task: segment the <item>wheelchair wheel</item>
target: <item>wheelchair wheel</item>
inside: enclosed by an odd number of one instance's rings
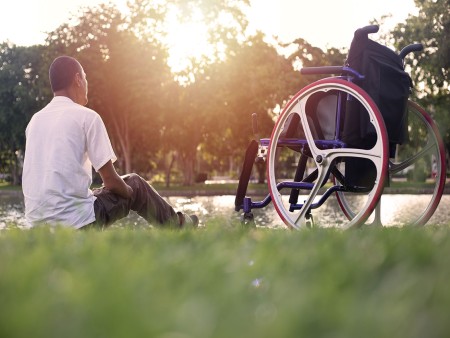
[[[368,218],[374,209],[382,193],[388,168],[388,139],[383,119],[377,107],[367,93],[353,83],[338,78],[330,78],[317,81],[299,91],[289,102],[279,117],[273,129],[268,148],[267,159],[267,172],[269,191],[275,208],[279,216],[288,227],[297,229],[314,225],[323,227],[334,226],[346,228],[359,226]],[[370,142],[352,143],[342,141],[345,121],[341,118],[346,105],[350,106],[349,101],[362,107],[360,111],[369,125]],[[349,220],[341,211],[336,199],[332,198],[336,189],[349,189],[346,193],[355,195],[358,203],[351,206],[355,212]],[[368,179],[359,179],[364,175],[356,175],[366,172],[354,168],[355,163],[363,164],[371,174]],[[332,176],[338,177],[341,183],[334,185],[329,181]],[[299,124],[296,133],[292,135],[292,120]],[[311,114],[309,108],[313,102],[317,109]]]
[[[389,161],[389,173],[390,181],[389,188],[386,188],[380,202],[378,216],[373,215],[368,222],[373,222],[387,226],[420,226],[425,224],[433,214],[439,204],[444,188],[446,177],[445,152],[443,143],[436,125],[427,112],[414,102],[409,101],[407,106],[408,112],[408,140],[403,144],[397,146],[395,157]],[[340,206],[349,219],[355,217],[355,212],[346,193],[338,192],[337,196]]]

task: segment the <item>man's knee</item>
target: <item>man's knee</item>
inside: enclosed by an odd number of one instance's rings
[[[138,187],[143,187],[141,186],[148,183],[143,179],[143,178],[138,175],[134,173],[131,173],[124,179],[125,181],[133,190],[138,189],[140,188]]]

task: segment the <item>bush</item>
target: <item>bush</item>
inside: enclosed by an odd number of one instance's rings
[[[204,183],[208,178],[208,174],[203,172],[202,173],[198,173],[195,178],[195,183]]]
[[[419,162],[415,163],[414,168],[407,173],[407,180],[411,182],[425,182],[427,178],[431,173],[428,173],[426,170],[425,163],[424,165],[423,161],[417,161]]]

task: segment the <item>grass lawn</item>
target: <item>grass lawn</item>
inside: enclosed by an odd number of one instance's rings
[[[213,220],[202,229],[181,231],[144,228],[111,228],[103,232],[94,230],[84,231],[45,228],[28,230],[11,229],[0,231],[0,337],[162,337],[167,338],[206,337],[445,337],[450,331],[449,311],[450,307],[450,228],[428,226],[424,228],[368,228],[343,232],[335,229],[318,229],[299,231],[242,228],[222,220]]]
[[[21,186],[17,185],[13,185],[9,183],[1,181],[0,182],[0,192],[3,191],[15,190],[20,191],[22,189]]]

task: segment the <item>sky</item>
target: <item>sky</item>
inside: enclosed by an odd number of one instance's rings
[[[353,0],[251,0],[251,8],[248,14],[251,28],[260,30],[269,35],[277,36],[282,42],[289,42],[299,37],[318,47],[348,47],[356,29],[366,25],[374,18],[379,19],[382,15],[392,14],[392,17],[382,29],[386,31],[393,27],[395,23],[402,22],[406,19],[409,13],[416,13],[414,0],[379,0],[375,1]],[[3,4],[0,14],[0,42],[7,40],[17,45],[30,45],[43,43],[47,32],[54,30],[61,24],[67,22],[70,17],[76,14],[78,9],[83,6],[93,6],[108,0],[2,0]],[[117,4],[120,8],[124,8],[127,0],[109,0]]]

